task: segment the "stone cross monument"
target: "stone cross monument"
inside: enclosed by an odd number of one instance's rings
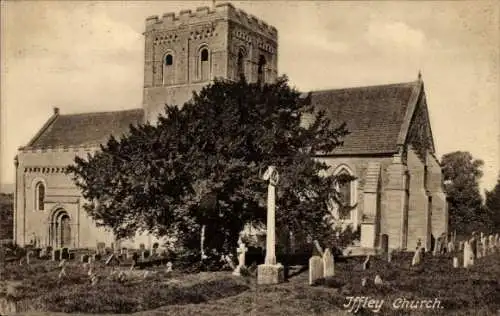
[[[267,221],[266,250],[265,263],[258,266],[258,284],[277,284],[284,281],[284,269],[282,265],[276,262],[275,247],[275,198],[276,200],[275,188],[279,181],[279,174],[274,166],[269,166],[262,179],[269,182],[268,186],[267,209]]]

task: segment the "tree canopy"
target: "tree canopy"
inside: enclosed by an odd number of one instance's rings
[[[461,151],[456,151],[443,155],[441,163],[446,193],[448,197],[449,209],[450,229],[455,230],[460,233],[469,233],[475,230],[487,229],[488,224],[488,217],[482,206],[482,198],[480,194],[479,181],[483,174],[481,169],[484,164],[482,160],[474,158],[469,152]]]
[[[490,191],[486,191],[485,208],[489,215],[491,219],[492,228],[497,232],[500,228],[500,175],[494,188]]]
[[[275,165],[280,175],[280,182],[277,188],[277,225],[288,230],[298,230],[316,236],[328,213],[327,201],[340,199],[338,193],[333,190],[335,181],[351,181],[322,174],[329,166],[314,159],[316,152],[329,152],[342,144],[342,140],[348,133],[344,125],[334,127],[325,114],[304,103],[297,91],[289,86],[284,76],[272,84],[249,84],[243,79],[238,82],[219,80],[205,87],[181,108],[167,105],[164,116],[160,116],[156,126],[148,123],[131,126],[128,134],[118,139],[113,137],[95,153],[83,159],[77,157],[69,170],[87,202],[84,207],[87,212],[98,224],[111,228],[118,237],[131,237],[138,231],[148,231],[160,236],[177,236],[184,246],[194,248],[199,245],[200,227],[206,225],[206,249],[233,249],[239,234],[246,223],[265,223],[267,184],[260,177],[269,165]],[[300,122],[304,114],[312,115],[311,125],[306,126]]]

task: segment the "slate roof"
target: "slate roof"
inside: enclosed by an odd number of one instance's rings
[[[25,148],[44,148],[74,146],[96,146],[106,142],[111,135],[119,137],[128,131],[130,124],[136,124],[142,122],[144,114],[142,109],[107,112],[100,112],[76,114],[70,114],[60,115],[58,109],[45,125]]]
[[[344,140],[344,145],[336,148],[332,154],[387,154],[397,152],[399,144],[403,144],[405,135],[417,101],[422,89],[422,81],[392,84],[385,85],[316,91],[312,91],[309,95],[303,93],[302,97],[307,98],[307,103],[311,102],[317,109],[324,109],[332,122],[333,126],[338,126],[344,122],[347,124],[347,130],[351,132]]]

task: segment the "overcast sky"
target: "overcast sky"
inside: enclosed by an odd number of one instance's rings
[[[420,69],[425,84],[433,132],[438,156],[457,150],[466,150],[485,161],[483,188],[493,188],[499,173],[500,147],[500,1],[369,2],[289,1],[233,2],[235,6],[261,18],[279,30],[279,73],[288,75],[292,84],[302,91],[330,88],[380,84],[415,80]],[[13,158],[19,146],[25,145],[51,115],[55,105],[64,113],[126,109],[141,107],[143,71],[143,39],[144,21],[147,16],[211,5],[213,1],[181,2],[165,1],[153,2],[111,1],[107,2],[25,1],[2,1],[1,68],[1,184],[14,182]]]

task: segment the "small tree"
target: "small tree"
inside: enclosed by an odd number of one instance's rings
[[[249,84],[243,80],[236,82],[218,80],[204,88],[180,109],[173,106],[167,106],[165,116],[160,118],[157,125],[144,124],[130,128],[130,132],[120,139],[111,138],[99,151],[85,159],[76,158],[69,170],[88,202],[84,207],[88,214],[100,225],[111,227],[118,237],[129,237],[139,230],[149,231],[159,236],[170,235],[179,237],[180,247],[199,251],[202,226],[206,236],[204,246],[208,254],[232,251],[236,245],[239,233],[246,223],[264,223],[266,216],[266,184],[259,176],[270,164],[278,168],[281,178],[277,191],[277,226],[292,231],[300,230],[316,237],[327,212],[326,201],[338,198],[334,190],[335,176],[319,176],[329,166],[314,159],[316,152],[330,152],[341,144],[347,132],[344,125],[333,127],[323,111],[314,112],[314,108],[304,103],[298,92],[288,86],[287,78],[281,78],[274,84]],[[300,124],[303,113],[315,113],[312,123],[306,127]]]

